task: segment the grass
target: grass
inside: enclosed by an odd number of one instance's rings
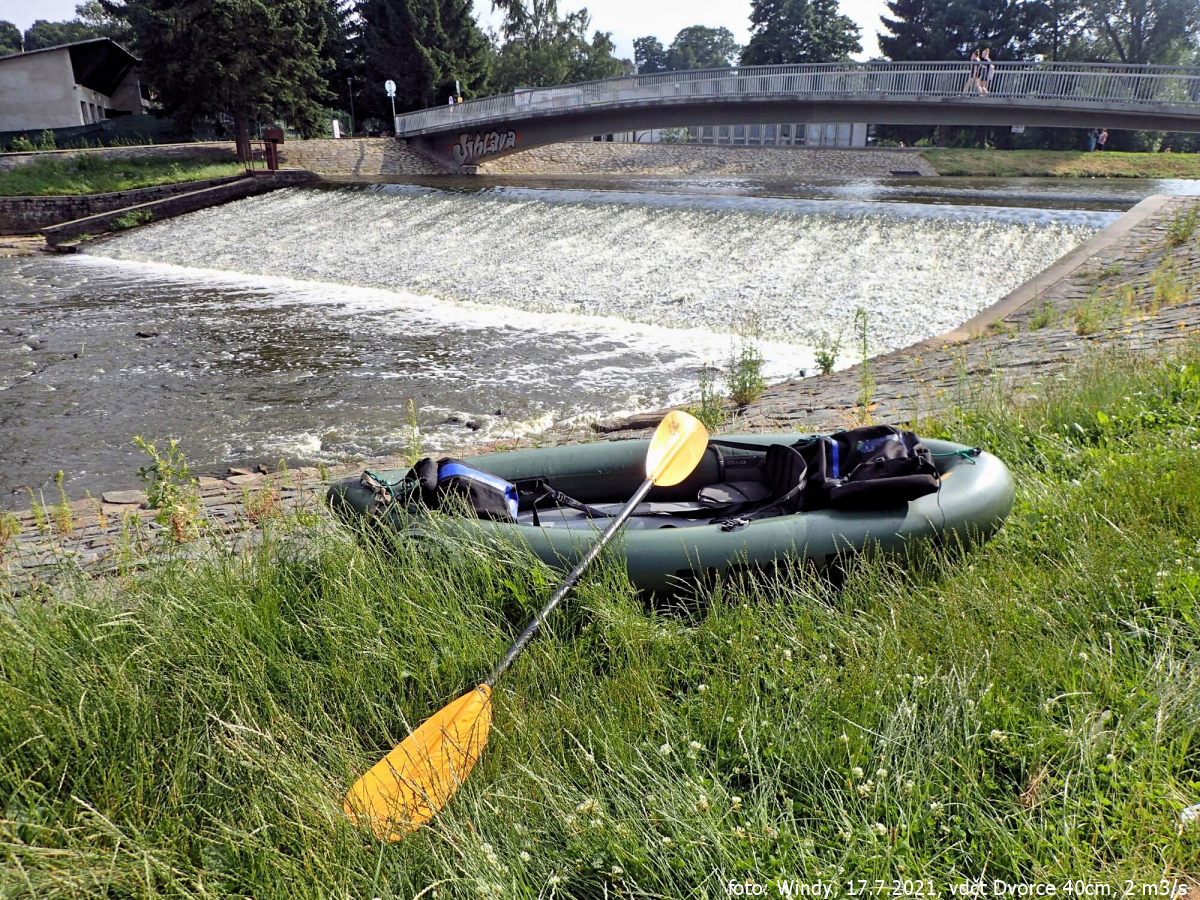
[[[239,163],[173,159],[161,157],[114,159],[81,154],[74,156],[40,160],[0,173],[0,196],[24,196],[81,195],[112,192],[172,183],[220,178],[243,173],[243,167]]]
[[[484,675],[556,583],[554,573],[499,546],[365,541],[325,521],[291,541],[287,518],[272,519],[261,546],[239,553],[215,549],[197,560],[169,548],[151,573],[77,584],[46,603],[17,601],[0,623],[0,897],[721,897],[732,882],[927,880],[941,897],[963,880],[1111,884],[1114,898],[1131,882],[1135,891],[1200,873],[1200,826],[1181,827],[1180,812],[1200,798],[1200,343],[1161,363],[1108,355],[1037,388],[1038,399],[1014,407],[1003,385],[972,381],[959,409],[922,425],[922,432],[983,446],[1009,463],[1018,484],[1017,506],[998,536],[973,552],[927,547],[907,561],[853,557],[837,585],[804,570],[716,584],[679,609],[647,608],[606,554],[497,691],[496,723],[483,761],[434,825],[394,845],[380,845],[347,825],[339,804],[351,781],[417,724]]]
[[[922,156],[942,175],[994,177],[1136,177],[1159,178],[1200,178],[1200,155],[1184,154],[1064,151],[965,149],[922,149]]]

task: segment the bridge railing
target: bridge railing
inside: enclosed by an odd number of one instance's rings
[[[986,95],[969,83],[973,63],[965,61],[947,62],[883,62],[742,67],[657,73],[527,90],[403,114],[395,119],[398,136],[461,126],[472,126],[522,115],[557,112],[641,102],[689,102],[740,97],[748,100],[805,97],[822,98],[941,97],[982,103],[1023,98],[1105,106],[1195,108],[1200,115],[1200,67],[1034,62],[994,62]]]

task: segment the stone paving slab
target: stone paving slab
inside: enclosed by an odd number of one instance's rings
[[[742,409],[729,409],[733,430],[818,432],[845,428],[864,421],[911,422],[954,405],[964,389],[983,384],[1017,397],[1036,392],[1039,380],[1069,368],[1087,354],[1103,348],[1155,355],[1200,337],[1200,224],[1186,241],[1171,245],[1171,227],[1192,209],[1200,212],[1200,198],[1159,198],[1153,206],[1115,224],[1115,240],[1090,242],[1089,252],[1063,261],[1056,281],[1038,276],[981,317],[954,332],[868,361],[873,385],[869,408],[862,407],[863,368],[861,364],[832,374],[791,381],[769,387],[758,401]],[[146,564],[151,548],[167,539],[171,526],[154,522],[158,512],[144,507],[144,492],[105,492],[101,498],[0,515],[0,596],[24,590],[65,571],[101,574]],[[406,468],[407,460],[394,456],[329,471],[309,466],[273,474],[236,469],[223,478],[199,479],[200,508],[212,531],[241,546],[259,540],[261,523],[297,509],[326,517],[322,496],[329,482],[370,468],[377,471]],[[582,429],[554,431],[530,438],[455,451],[460,455],[533,446],[648,436],[666,410]]]

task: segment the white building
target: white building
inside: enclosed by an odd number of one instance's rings
[[[99,38],[0,58],[0,132],[36,131],[83,126],[121,115],[144,113],[147,109],[136,70],[138,59],[111,39]]]
[[[658,143],[692,143],[726,145],[757,146],[834,147],[844,148],[867,146],[869,129],[866,123],[785,123],[781,124],[713,125],[644,130],[606,135],[600,139],[623,142]]]

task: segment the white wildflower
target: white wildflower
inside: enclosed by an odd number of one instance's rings
[[[864,774],[864,770],[859,766],[854,766],[851,771],[853,778],[858,779],[863,778]]]
[[[1188,826],[1200,824],[1200,804],[1195,804],[1185,808],[1179,813],[1180,825],[1181,829]]]
[[[730,802],[731,809],[735,811],[739,809],[743,802],[742,797],[737,795],[733,795]]]
[[[576,812],[582,815],[598,815],[600,810],[598,801],[593,798],[589,798],[577,805]]]
[[[998,729],[994,729],[988,734],[991,741],[999,743],[1007,740],[1007,735],[1002,731]]]
[[[672,748],[669,742],[664,742],[658,749],[658,754],[663,757],[667,757],[671,755],[672,752]]]
[[[885,824],[878,822],[873,825],[874,832],[879,836],[884,836],[889,832]]]

